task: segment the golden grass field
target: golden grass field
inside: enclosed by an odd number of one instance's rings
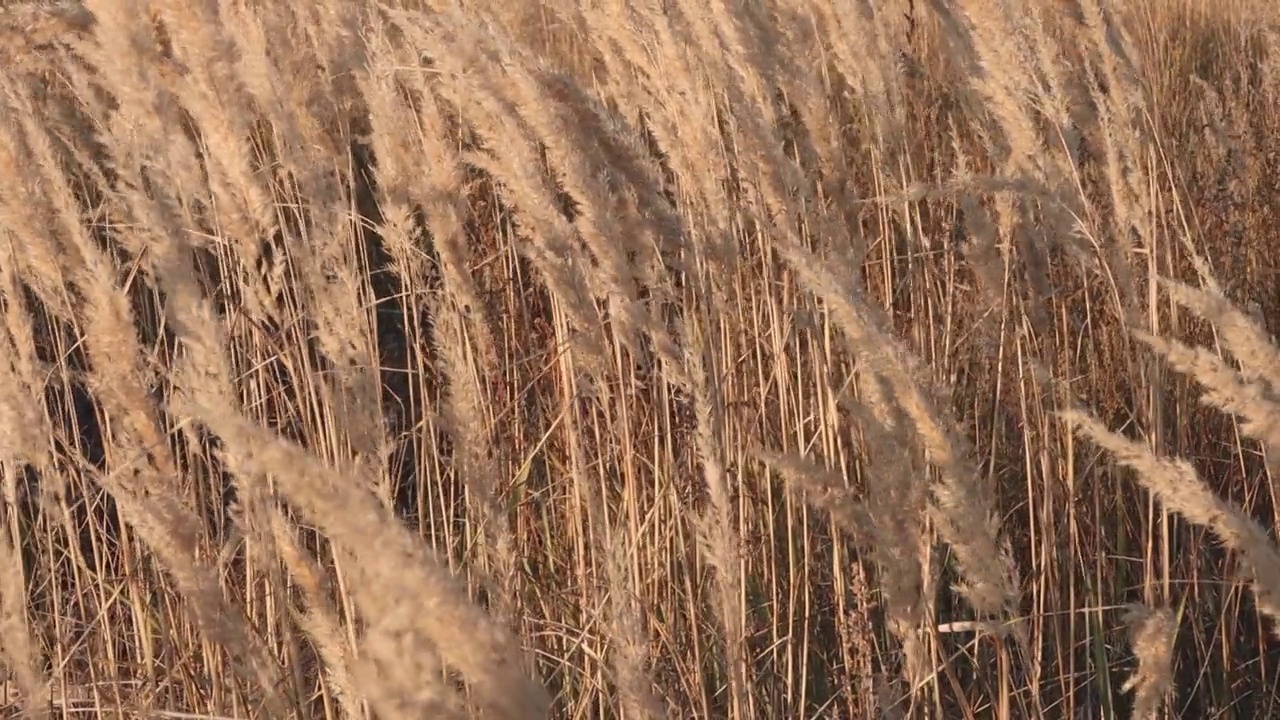
[[[1280,10],[1264,0],[376,0],[90,0],[0,4],[0,665],[7,716],[85,718],[1043,719],[1280,717],[1280,287]]]

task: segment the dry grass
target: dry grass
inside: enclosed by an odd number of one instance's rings
[[[248,718],[955,718],[1270,717],[1280,712],[1280,495],[1280,261],[1272,231],[1280,225],[1280,16],[1265,2],[891,0],[432,2],[88,0],[82,4],[0,2],[0,650],[5,709],[69,717]]]

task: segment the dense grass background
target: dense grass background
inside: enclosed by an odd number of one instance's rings
[[[8,707],[69,717],[930,718],[1270,717],[1277,714],[1280,557],[1275,547],[1280,441],[1280,224],[1280,84],[1276,11],[1266,2],[1079,0],[714,0],[409,1],[87,0],[82,5],[0,3],[0,519],[0,650]]]

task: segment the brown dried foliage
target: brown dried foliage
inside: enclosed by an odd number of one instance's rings
[[[0,3],[0,650],[6,705],[34,712],[119,717],[679,717],[1020,718],[1275,715],[1280,579],[1276,453],[1280,452],[1280,254],[1273,252],[1280,106],[1274,9],[1262,2],[1144,4],[1122,0],[824,2],[819,0],[547,2],[85,0],[81,3]]]

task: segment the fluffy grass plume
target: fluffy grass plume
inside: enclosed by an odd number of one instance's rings
[[[1189,718],[1280,715],[1280,369],[1280,186],[1280,14],[1261,0],[852,1],[416,0],[0,2],[0,678],[4,710],[62,717],[257,718]]]

